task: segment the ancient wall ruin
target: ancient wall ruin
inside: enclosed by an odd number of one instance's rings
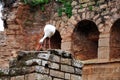
[[[48,51],[19,51],[18,53],[19,55],[17,57],[10,61],[10,68],[8,69],[0,70],[0,80],[82,80],[81,74],[82,76],[82,71],[83,63],[79,61],[74,59],[72,55],[68,52],[67,52],[60,50],[50,50]]]
[[[83,73],[82,76],[83,80],[120,80],[120,75],[119,77],[120,71],[120,61],[116,62],[118,61],[114,62],[110,62],[104,63],[95,63],[97,62],[86,64],[83,69]]]
[[[56,12],[53,7],[58,4],[56,3],[52,3],[48,5],[45,6],[47,7],[51,7],[50,11],[48,8],[48,13],[44,12],[41,12],[39,9],[37,12],[33,13],[28,6],[23,4],[19,2],[14,5],[7,16],[7,21],[8,27],[5,31],[6,41],[5,39],[5,44],[4,46],[0,46],[0,62],[1,66],[8,66],[8,64],[10,57],[14,57],[16,56],[16,52],[20,50],[35,50],[36,45],[38,44],[38,40],[43,36],[43,29],[44,25],[49,23],[55,25],[58,31],[59,39],[60,41],[55,40],[56,37],[53,38],[51,43],[53,48],[59,48],[66,51],[70,51],[74,56],[77,60],[78,59],[84,60],[84,64],[90,64],[88,65],[84,65],[83,71],[83,80],[98,80],[105,79],[118,80],[120,79],[118,75],[120,71],[119,68],[120,68],[119,63],[120,59],[119,46],[119,33],[120,31],[118,27],[119,27],[120,19],[120,1],[118,0],[98,0],[97,4],[94,0],[73,0],[72,5],[73,9],[72,12],[73,14],[69,19],[64,12],[61,17],[59,17],[57,12]],[[104,70],[108,70],[106,69],[109,68],[111,74],[107,75],[104,71],[101,73],[105,76],[99,78],[99,75],[103,69]],[[95,76],[94,72],[90,72],[91,73],[87,74],[88,71],[93,71],[96,70],[98,71],[95,71],[96,75]],[[83,25],[87,23],[89,23],[87,25]],[[47,14],[45,17],[45,13]],[[86,33],[82,32],[86,31]],[[115,65],[114,67],[111,65]],[[110,76],[114,76],[113,78]],[[57,42],[57,45],[53,45],[56,44]],[[50,12],[51,16],[49,14]],[[35,16],[32,15],[34,14]],[[90,27],[87,26],[89,25]],[[102,67],[104,66],[105,68]]]

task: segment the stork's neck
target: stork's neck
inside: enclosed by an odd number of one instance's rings
[[[43,43],[44,41],[47,37],[44,35],[44,36],[41,40],[40,38],[40,43]]]

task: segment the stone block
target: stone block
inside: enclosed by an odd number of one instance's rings
[[[106,38],[110,37],[110,33],[104,33],[100,34],[99,38],[100,36],[100,40],[102,38]]]
[[[52,80],[52,77],[47,75],[42,74],[38,74],[35,76],[37,76],[36,80]]]
[[[76,6],[77,5],[77,1],[73,1],[71,4],[72,6]]]
[[[109,47],[99,47],[98,50],[98,58],[101,59],[109,59],[110,56],[109,53],[110,52]]]
[[[65,79],[71,80],[70,79],[70,74],[69,73],[65,73]]]
[[[62,79],[54,78],[53,80],[64,80]]]
[[[46,53],[39,53],[37,57],[41,59],[44,59],[48,60],[50,56],[49,52],[48,54]]]
[[[0,80],[10,80],[10,77],[0,77]]]
[[[94,5],[95,4],[94,0],[93,2],[89,2],[88,5]]]
[[[36,70],[35,66],[30,66],[32,67],[22,67],[21,70],[22,75],[23,74],[32,73],[36,71]]]
[[[14,35],[16,33],[14,32],[16,31],[7,29],[6,32],[7,35]]]
[[[55,63],[49,63],[49,66],[50,68],[59,70],[60,68],[59,64]]]
[[[61,58],[61,63],[65,64],[70,65],[72,64],[72,60],[67,58]]]
[[[37,78],[37,73],[32,73],[30,74],[29,74],[25,76],[25,80],[36,80]]]
[[[86,14],[84,13],[82,13],[82,19],[86,19]]]
[[[64,72],[56,71],[54,70],[50,70],[50,75],[56,77],[60,78],[64,78]]]
[[[76,68],[75,69],[75,74],[82,75],[82,69]]]
[[[69,80],[82,80],[82,77],[78,75],[71,74],[71,79]]]
[[[84,8],[83,9],[79,9],[78,12],[78,13],[83,12],[87,9]]]
[[[53,55],[51,54],[49,58],[50,61],[56,62],[60,62],[60,57],[55,55]]]
[[[99,46],[100,47],[106,47],[110,46],[110,42],[109,44],[110,41],[108,36],[107,38],[100,38],[99,40],[99,44],[98,42]]]
[[[61,65],[61,71],[72,73],[74,73],[74,67],[66,65]]]
[[[49,69],[42,66],[35,66],[35,71],[39,73],[45,74],[49,74]]]
[[[101,21],[101,18],[98,18],[96,21],[97,26],[99,23],[101,23],[102,19]]]
[[[20,28],[19,25],[8,25],[8,29],[17,30]]]
[[[42,66],[44,66],[48,65],[48,61],[42,60]]]
[[[68,22],[72,23],[74,25],[78,24],[77,23],[77,21],[76,21],[74,16],[72,16],[69,20],[68,18]],[[71,12],[75,13],[77,12],[77,11],[76,9]]]
[[[87,12],[86,15],[86,19],[89,19],[90,17],[90,12]]]
[[[87,4],[82,4],[83,7],[87,7],[89,5]]]
[[[97,18],[101,15],[99,14],[98,14],[94,16],[93,19],[94,20],[99,19]]]
[[[81,68],[83,67],[83,63],[79,60],[73,60],[72,62],[72,66],[76,67]]]
[[[107,6],[107,4],[102,4],[104,5],[100,5],[100,9],[106,8]]]
[[[41,65],[41,59],[33,59],[25,61],[25,64],[28,66],[33,65],[37,64],[35,65]]]
[[[24,80],[24,76],[16,76],[16,80]]]
[[[9,80],[16,80],[16,77],[11,77],[11,79]]]

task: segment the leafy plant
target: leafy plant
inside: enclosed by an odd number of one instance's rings
[[[84,6],[80,5],[80,9],[83,9],[83,7]]]
[[[57,1],[63,4],[63,6],[62,7],[58,9],[58,15],[61,16],[62,16],[62,12],[65,12],[68,17],[70,18],[72,15],[72,11],[71,0],[67,1],[69,0],[59,0]]]
[[[93,10],[93,6],[89,6],[89,10],[92,11]]]
[[[50,2],[50,0],[22,0],[22,2],[24,2],[26,4],[30,5],[30,7],[40,6],[41,10],[44,11],[44,5]]]
[[[62,7],[59,7],[57,11],[59,16],[62,16],[62,12],[66,12],[64,13],[69,17],[73,16],[72,15],[72,8],[71,4],[72,0],[57,0],[57,2],[62,4]],[[40,8],[43,12],[45,10],[44,5],[50,2],[51,1],[53,0],[20,0],[26,4],[30,5],[30,7],[35,8],[33,7],[40,6]]]

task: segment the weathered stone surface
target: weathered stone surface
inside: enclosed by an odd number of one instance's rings
[[[72,64],[73,63],[72,65],[76,67],[81,68],[83,67],[83,63],[79,60],[73,60]]]
[[[69,73],[65,73],[65,79],[69,79],[70,80],[70,74]]]
[[[99,40],[99,46],[102,47],[106,47],[110,45],[109,42],[110,41],[109,38],[102,38],[100,39]]]
[[[52,61],[56,62],[60,62],[60,57],[59,57],[55,55],[50,55],[50,56],[49,60]]]
[[[72,60],[70,59],[65,58],[61,58],[61,63],[71,65],[72,64]]]
[[[46,73],[44,74],[49,74],[49,69],[42,66],[35,66],[35,71],[43,74]]]
[[[47,60],[48,60],[50,56],[49,52],[48,54],[43,53],[41,54],[42,53],[38,54],[38,58],[46,59]]]
[[[82,75],[82,69],[78,68],[75,68],[75,74]]]
[[[41,59],[31,59],[33,60],[29,60],[24,63],[28,66],[36,64],[41,65]]]
[[[71,5],[73,6],[77,5],[77,1],[73,1]]]
[[[64,78],[64,73],[59,71],[51,70],[50,71],[50,75],[53,76],[60,78]],[[56,74],[57,74],[57,75],[56,76]]]
[[[82,80],[82,77],[75,75],[71,75],[71,80]]]
[[[74,67],[66,65],[61,65],[61,71],[72,73],[74,73]]]
[[[10,80],[10,77],[0,77],[0,80]]]
[[[47,75],[37,74],[37,79],[35,80],[52,80],[52,77]]]
[[[62,79],[54,78],[53,80],[64,80]]]
[[[0,76],[8,76],[9,74],[9,69],[0,69]]]
[[[18,76],[17,75],[16,80],[24,80],[24,76]]]
[[[58,69],[59,70],[60,68],[60,64],[54,63],[48,63],[50,64],[49,67],[53,69]]]
[[[31,9],[29,7],[21,3],[16,6],[15,6],[12,8],[11,9],[7,16],[7,21],[8,29],[6,28],[5,32],[7,35],[5,36],[7,36],[5,41],[2,40],[1,42],[6,44],[2,46],[0,46],[0,64],[3,64],[1,66],[6,65],[9,59],[9,58],[13,57],[12,51],[25,50],[35,50],[35,47],[38,41],[42,36],[41,32],[42,34],[43,27],[46,23],[47,22],[42,20],[45,19],[46,19],[46,15],[44,14],[50,13],[47,15],[51,15],[48,18],[50,18],[46,21],[49,22],[51,24],[56,25],[57,29],[60,33],[61,37],[62,35],[61,49],[69,51],[73,52],[72,51],[72,46],[75,46],[72,43],[74,39],[72,35],[74,29],[76,29],[76,24],[82,20],[86,19],[94,22],[101,33],[106,33],[110,34],[110,36],[107,38],[111,37],[111,36],[110,30],[111,32],[113,28],[112,24],[119,18],[120,9],[119,11],[119,0],[98,0],[98,2],[96,2],[93,0],[77,0],[79,1],[74,1],[72,2],[73,10],[72,19],[70,23],[68,19],[67,20],[65,13],[61,13],[64,15],[61,17],[60,18],[56,12],[59,5],[55,3],[53,4],[52,9],[47,4],[46,8],[47,12],[42,12],[39,10],[35,11],[35,14],[32,14],[29,9]],[[120,55],[113,52],[115,52],[119,53],[119,48],[116,48],[116,50],[110,51],[111,49],[111,45],[108,46],[108,43],[111,41],[107,39],[106,40],[102,40],[103,36],[105,39],[107,35],[100,35],[99,40],[100,41],[95,41],[95,43],[98,42],[99,44],[95,46],[99,46],[95,49],[98,50],[95,54],[97,59],[97,53],[98,55],[98,59],[102,58],[102,59],[106,58],[111,61],[112,61],[110,57],[113,55],[119,56],[117,55]],[[97,75],[101,78],[96,77],[96,75],[92,77],[91,76],[93,75],[87,75],[88,79],[93,80],[99,80],[114,79],[119,80],[119,77],[113,77],[114,75],[112,74],[107,74],[103,77],[100,77],[103,75]],[[75,52],[81,53],[78,51],[83,50],[87,51],[91,49],[91,47],[96,47],[88,43],[91,46],[86,46],[90,48],[84,48],[86,44],[85,42],[85,44],[81,46],[76,48],[77,51]],[[61,54],[59,55],[60,59],[56,58],[52,58],[50,59],[54,59],[50,61],[58,64],[60,62],[61,65],[61,60],[60,60],[62,56],[67,54],[63,54],[60,56]],[[30,25],[25,25],[24,22],[26,21],[28,20],[32,21],[32,24]],[[22,59],[24,63],[26,61],[24,57],[19,55],[19,63]],[[49,61],[47,61],[47,62],[43,60],[43,62],[42,66],[48,66]],[[17,61],[15,64],[16,65],[11,67],[11,68],[20,66],[21,68],[22,61],[19,65],[17,64],[16,66]],[[75,17],[73,17],[77,14],[78,14],[80,18],[78,19]],[[87,52],[91,55],[95,53],[93,52]],[[93,10],[89,10],[89,6],[90,7],[92,6]],[[41,35],[38,37],[33,37],[36,35]],[[77,65],[73,65],[71,66],[78,67],[78,65]],[[25,34],[23,35],[19,32],[23,32]],[[81,41],[77,42],[75,43],[77,44],[81,43],[79,42]],[[68,28],[66,27],[72,27],[72,29]],[[114,42],[112,45],[113,46],[115,46]],[[88,59],[89,55],[85,58]],[[18,25],[20,29],[17,29]],[[79,38],[84,40],[82,41],[86,41],[82,38]],[[105,44],[108,47],[104,47]],[[25,66],[27,65],[22,65],[22,67]],[[84,49],[79,49],[82,47]],[[54,4],[55,6],[55,11],[54,8]],[[107,42],[104,44],[104,41]],[[32,59],[27,59],[27,60],[31,60]],[[109,76],[113,75],[110,78]],[[40,65],[38,64],[34,63],[37,65]],[[30,16],[27,15],[31,14],[30,15]],[[101,26],[101,27],[99,26],[100,24]],[[25,37],[20,37],[23,36],[24,36]],[[111,39],[114,40],[114,39],[115,38]],[[34,56],[33,55],[32,60]],[[51,10],[53,11],[48,11]],[[108,16],[110,17],[105,17]],[[59,23],[57,22],[60,21]],[[106,24],[107,21],[107,26]],[[38,24],[33,24],[36,23]]]

